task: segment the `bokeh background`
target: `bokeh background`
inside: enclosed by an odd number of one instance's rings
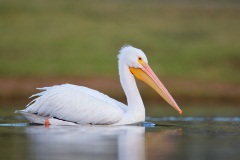
[[[28,97],[37,92],[34,88],[65,83],[71,83],[86,86],[103,92],[121,101],[126,102],[125,96],[120,86],[117,65],[117,57],[119,49],[127,43],[143,50],[149,58],[149,64],[168,89],[183,110],[183,115],[239,115],[240,95],[240,1],[236,0],[184,0],[180,1],[174,0],[149,1],[139,0],[123,1],[101,0],[83,1],[67,0],[48,1],[28,0],[21,1],[15,0],[0,0],[0,106],[13,110],[24,108],[29,101]],[[150,88],[143,83],[138,82],[139,87],[149,115],[155,116],[172,115],[176,116],[177,112],[170,107]]]

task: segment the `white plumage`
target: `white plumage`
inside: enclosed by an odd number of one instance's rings
[[[165,87],[161,88],[163,85],[158,84],[160,81],[154,77],[155,75],[149,68],[147,59],[144,53],[139,49],[129,46],[125,46],[120,50],[119,59],[119,68],[120,80],[127,98],[128,106],[111,98],[106,95],[95,90],[80,86],[68,84],[58,85],[50,87],[39,88],[39,90],[43,90],[43,91],[30,97],[38,96],[23,110],[17,111],[15,112],[23,114],[31,123],[45,124],[47,119],[49,124],[54,125],[75,125],[79,124],[83,125],[87,124],[102,125],[116,125],[129,124],[141,122],[144,122],[145,118],[145,109],[133,75],[147,83],[152,87],[171,105],[181,113],[181,111],[166,89]],[[151,80],[148,79],[145,81],[146,75],[150,77]]]

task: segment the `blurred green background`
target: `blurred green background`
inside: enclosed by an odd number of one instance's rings
[[[130,44],[143,50],[148,57],[150,65],[161,80],[184,109],[194,110],[190,106],[217,106],[240,106],[240,88],[240,0],[223,0],[199,1],[195,0],[173,1],[147,1],[141,0],[123,1],[101,0],[83,1],[67,0],[50,1],[26,0],[21,1],[15,0],[0,0],[0,99],[2,103],[13,103],[19,105],[28,101],[27,97],[36,92],[35,87],[65,83],[72,83],[97,89],[121,101],[126,101],[118,80],[117,55],[120,48],[125,44]],[[166,105],[158,95],[148,87],[139,82],[140,89],[144,100],[147,104],[157,105],[161,103]]]

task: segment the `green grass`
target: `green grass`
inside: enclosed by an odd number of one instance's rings
[[[117,56],[119,48],[125,44],[131,44],[142,49],[147,54],[150,64],[157,74],[162,76],[203,80],[234,82],[240,82],[240,65],[239,61],[240,57],[240,3],[237,1],[207,1],[195,2],[194,0],[181,3],[177,1],[153,1],[149,2],[145,1],[72,1],[17,1],[1,0],[0,6],[0,76],[7,76],[71,76],[110,75],[117,75]]]

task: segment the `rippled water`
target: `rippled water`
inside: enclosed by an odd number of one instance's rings
[[[15,110],[11,109],[8,114],[4,114],[4,109],[0,113],[0,140],[1,144],[0,153],[0,158],[8,160],[14,159],[23,160],[41,160],[45,159],[52,160],[71,159],[86,160],[90,159],[97,160],[146,160],[151,159],[155,160],[164,159],[171,159],[218,160],[240,160],[240,118],[237,111],[233,111],[233,116],[206,116],[156,117],[147,117],[146,121],[150,122],[143,125],[121,126],[50,126],[47,129],[46,126],[29,124],[22,116],[11,113]]]

